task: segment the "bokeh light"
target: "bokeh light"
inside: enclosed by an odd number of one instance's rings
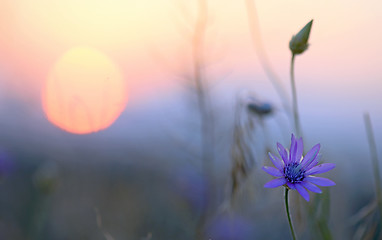
[[[127,100],[127,94],[126,89],[122,75],[117,66],[106,56],[97,50],[87,47],[77,47],[71,49],[67,52],[56,62],[47,78],[46,84],[42,94],[42,101],[44,110],[48,119],[57,126],[69,132],[80,134],[95,132],[106,128],[112,124],[124,108]]]

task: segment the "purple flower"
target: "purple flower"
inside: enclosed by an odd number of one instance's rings
[[[10,156],[7,152],[0,148],[0,181],[2,180],[9,175],[10,175],[14,168],[14,164]]]
[[[207,233],[208,239],[215,240],[245,240],[253,238],[254,231],[253,226],[251,222],[239,216],[222,216],[214,220],[207,229]]]
[[[175,177],[172,181],[174,185],[176,192],[186,200],[195,211],[201,211],[205,208],[208,201],[208,192],[207,185],[208,183],[206,178],[200,174],[198,172],[195,168],[188,166],[183,166],[174,171]]]
[[[321,193],[323,191],[315,185],[324,186],[332,186],[336,184],[327,178],[317,177],[312,175],[323,173],[335,168],[335,164],[331,163],[326,163],[318,165],[319,159],[318,153],[320,149],[320,144],[315,145],[304,157],[302,156],[303,152],[303,142],[302,138],[298,139],[292,134],[291,145],[289,152],[279,143],[277,143],[277,148],[282,160],[270,152],[269,157],[276,168],[265,166],[262,169],[269,174],[278,178],[272,180],[265,184],[264,187],[269,188],[274,188],[283,185],[291,189],[296,189],[305,200],[309,202],[309,195],[307,190],[317,193]]]

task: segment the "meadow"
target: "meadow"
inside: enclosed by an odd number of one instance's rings
[[[382,19],[382,5],[374,0],[362,1],[327,0],[313,3],[300,0],[286,2],[254,0],[231,1],[203,0],[83,1],[35,0],[22,3],[4,0],[0,4],[0,100],[0,240],[64,240],[68,239],[115,240],[174,240],[329,239],[382,239],[382,207],[381,162],[382,147],[381,76],[382,33],[379,24]]]

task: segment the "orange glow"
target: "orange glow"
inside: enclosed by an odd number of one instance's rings
[[[168,90],[170,85],[179,86],[179,76],[190,69],[192,59],[190,42],[197,13],[197,1],[129,0],[64,0],[0,0],[0,56],[1,70],[11,77],[1,81],[19,97],[40,101],[40,92],[44,85],[47,73],[59,54],[75,46],[91,46],[109,55],[121,69],[130,89],[129,96],[131,103],[138,103],[138,99],[145,99]],[[344,85],[356,91],[369,84],[381,87],[380,75],[382,31],[378,31],[382,16],[381,12],[382,2],[373,0],[368,2],[337,0],[311,1],[298,0],[294,1],[256,0],[259,26],[265,48],[276,73],[283,79],[284,85],[288,85],[290,53],[288,47],[288,43],[293,34],[310,19],[314,19],[309,51],[297,60],[299,66],[296,72],[298,79],[306,79],[312,76],[320,76],[316,82],[306,81],[308,83],[342,89]],[[211,79],[223,77],[229,70],[241,75],[256,74],[256,82],[269,83],[255,53],[250,34],[245,6],[245,1],[224,1],[208,1],[208,25],[205,42],[206,73],[210,74],[212,65],[215,72]]]
[[[44,110],[49,121],[62,129],[72,133],[83,134],[94,132],[107,128],[116,120],[126,105],[127,99],[127,95],[124,82],[121,73],[114,63],[106,56],[97,50],[87,47],[78,47],[71,49],[62,56],[55,64],[51,70],[42,93],[42,102]]]

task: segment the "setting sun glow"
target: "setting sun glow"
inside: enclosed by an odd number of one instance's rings
[[[126,87],[121,73],[117,66],[106,56],[98,50],[87,47],[77,47],[71,49],[58,59],[51,70],[42,93],[42,101],[44,110],[47,117],[52,123],[64,130],[72,133],[83,134],[94,132],[107,128],[116,120],[126,105],[127,99]]]

